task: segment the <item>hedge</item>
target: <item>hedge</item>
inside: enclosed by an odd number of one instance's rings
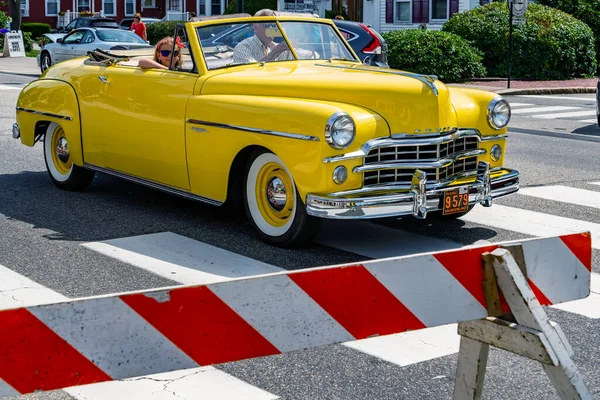
[[[171,37],[174,35],[175,29],[177,25],[183,23],[183,21],[166,21],[164,22],[158,22],[147,25],[147,40],[153,45],[163,38],[168,36]]]
[[[44,34],[51,32],[51,25],[44,23],[37,23],[21,23],[21,30],[24,32],[30,32],[33,39],[38,39]]]
[[[561,11],[530,2],[526,15],[526,24],[513,26],[513,51],[511,63],[511,77],[538,80],[557,79],[565,79],[593,76],[596,69],[596,55],[594,47],[594,37],[590,28],[584,23]],[[443,31],[457,34],[468,40],[484,54],[483,64],[487,69],[489,76],[507,76],[507,69],[509,38],[509,14],[506,2],[495,2],[471,10],[453,15],[443,27]]]
[[[440,80],[447,82],[462,82],[470,80],[475,77],[484,77],[486,72],[481,62],[482,58],[482,53],[474,48],[465,40],[459,36],[451,33],[430,30],[409,29],[382,33],[388,45],[388,63],[391,68],[405,70],[423,74],[437,75]]]
[[[591,29],[595,37],[595,45],[596,57],[597,63],[600,59],[600,1],[561,0],[536,0],[539,4],[555,8],[572,15],[576,18],[587,24]]]

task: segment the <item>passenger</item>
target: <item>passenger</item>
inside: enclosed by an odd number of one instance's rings
[[[134,16],[134,21],[131,26],[130,31],[132,31],[144,40],[146,41],[147,40],[146,27],[144,23],[142,22],[140,13],[136,13]]]
[[[179,37],[175,42],[175,49],[172,59],[171,55],[173,48],[174,39],[171,37],[167,37],[162,39],[157,43],[154,56],[154,60],[142,59],[138,62],[141,68],[153,68],[166,69],[181,70],[182,60],[180,50],[181,48],[186,47],[179,41]],[[170,69],[169,66],[169,62],[171,62]]]
[[[289,49],[287,43],[284,41],[278,44],[275,43],[271,37],[267,36],[266,32],[268,28],[276,28],[276,24],[272,23],[257,23],[253,24],[255,34],[252,37],[245,39],[234,48],[233,59],[234,63],[239,64],[253,63],[256,62],[295,59]],[[255,16],[275,16],[275,11],[268,9],[263,9],[255,13]],[[287,52],[286,54],[281,54]]]

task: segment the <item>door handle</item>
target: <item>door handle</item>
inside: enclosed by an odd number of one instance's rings
[[[109,85],[111,83],[108,81],[106,76],[98,76],[99,80],[105,84]]]

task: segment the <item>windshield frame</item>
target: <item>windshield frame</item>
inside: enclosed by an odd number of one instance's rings
[[[195,34],[206,72],[242,66],[261,65],[290,61],[312,61],[329,62],[337,60],[359,64],[362,64],[359,58],[343,36],[337,28],[334,23],[329,20],[316,18],[271,16],[263,16],[259,17],[231,18],[216,19],[209,21],[200,21],[193,23],[192,28]],[[271,23],[276,24],[281,36],[289,48],[290,53],[293,55],[293,59],[285,60],[263,61],[259,61],[247,63],[231,64],[213,68],[208,67],[209,63],[202,45],[203,40],[200,40],[200,30],[207,27],[223,25],[229,25],[233,28],[234,25],[255,24],[257,23]],[[328,26],[330,34],[335,35],[338,41],[352,57],[352,59],[337,59],[333,58],[313,59],[305,59],[299,58],[295,47],[291,45],[290,39],[283,28],[282,23],[288,22],[317,24],[315,25]]]

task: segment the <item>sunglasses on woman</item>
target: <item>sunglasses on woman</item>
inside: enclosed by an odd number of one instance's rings
[[[164,57],[170,56],[171,52],[171,50],[160,50],[160,54]],[[179,51],[175,51],[174,54],[175,57],[179,56],[180,52]]]

